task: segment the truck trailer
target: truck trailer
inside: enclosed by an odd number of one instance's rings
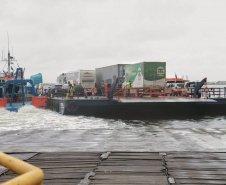
[[[120,88],[124,80],[125,70],[125,68],[126,64],[118,64],[116,65],[108,66],[100,68],[97,68],[95,69],[96,73],[96,87],[98,88],[100,87],[102,82],[104,82],[104,84],[109,83],[113,83],[116,78],[118,77],[118,85]]]
[[[133,64],[127,65],[125,67],[125,79],[123,85],[123,87],[126,87],[127,82],[129,82],[130,81],[133,88],[140,87],[159,88],[164,88],[166,84],[166,62],[142,62],[140,63]]]

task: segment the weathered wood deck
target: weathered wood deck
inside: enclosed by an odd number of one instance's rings
[[[226,153],[187,152],[169,152],[165,153],[151,152],[108,152],[104,153],[96,152],[52,152],[50,153],[26,153],[12,154],[15,156],[27,161],[27,162],[43,169],[45,177],[44,178],[44,185],[54,184],[55,185],[73,185],[78,184],[83,185],[87,184],[112,185],[121,184],[119,185],[138,184],[147,185],[156,184],[154,185],[181,184],[191,185],[198,184],[226,184]],[[4,169],[0,167],[0,182],[4,182],[17,176],[17,175],[12,172],[4,171]]]

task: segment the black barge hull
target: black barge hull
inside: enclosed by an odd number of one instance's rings
[[[84,98],[74,99],[59,99],[51,98],[53,99],[48,99],[47,108],[60,113],[64,115],[80,115],[100,117],[106,118],[129,119],[143,119],[166,118],[196,118],[204,116],[208,116],[225,115],[226,111],[226,98],[212,99],[198,99],[188,98],[166,99],[162,99],[158,98],[154,99],[134,99],[130,98],[118,99],[111,99],[113,100],[105,99]]]

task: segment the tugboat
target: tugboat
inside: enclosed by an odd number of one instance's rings
[[[47,101],[47,97],[39,96],[38,95],[35,91],[35,89],[33,81],[29,79],[24,79],[24,70],[20,67],[16,69],[16,73],[10,72],[11,67],[11,63],[13,59],[14,58],[10,56],[10,53],[8,49],[8,61],[7,59],[8,67],[8,72],[1,73],[0,78],[0,108],[3,107],[10,111],[18,112],[18,110],[22,107],[26,105],[34,105],[35,107],[45,109],[46,107]],[[30,87],[32,94],[26,95],[25,97],[25,88],[28,83],[32,86]],[[2,60],[5,61],[7,60]]]

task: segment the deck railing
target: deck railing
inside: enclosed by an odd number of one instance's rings
[[[116,88],[114,91],[114,97],[121,98],[173,98],[188,97],[192,98],[194,93],[195,88]],[[201,98],[226,98],[226,88],[203,88],[199,90],[199,91],[201,95]]]
[[[203,97],[207,97],[206,96],[210,98],[226,98],[226,89],[225,87],[223,88],[205,88],[201,89],[201,93]]]
[[[194,91],[193,89],[183,88],[116,88],[113,95],[115,96],[113,97],[124,98],[122,97],[137,98],[166,98],[185,97],[191,97]]]
[[[173,98],[188,97],[192,98],[194,93],[195,88],[115,88],[113,95],[114,98]],[[203,88],[199,90],[200,93],[202,98],[226,98],[226,88]],[[66,98],[68,93],[69,98],[70,97],[82,97],[86,95],[83,93],[79,94],[74,91],[73,90],[71,94],[71,90],[69,91],[61,89],[57,89],[52,92],[48,92],[45,94],[49,97],[57,97]],[[92,95],[93,96],[102,96],[101,92],[98,91],[97,93]]]
[[[20,160],[8,155],[1,152],[0,153],[0,164],[10,170],[21,176],[19,176],[1,184],[2,185],[28,185],[26,184],[33,185],[42,185],[44,176],[43,171],[39,168],[36,167],[21,160]]]

